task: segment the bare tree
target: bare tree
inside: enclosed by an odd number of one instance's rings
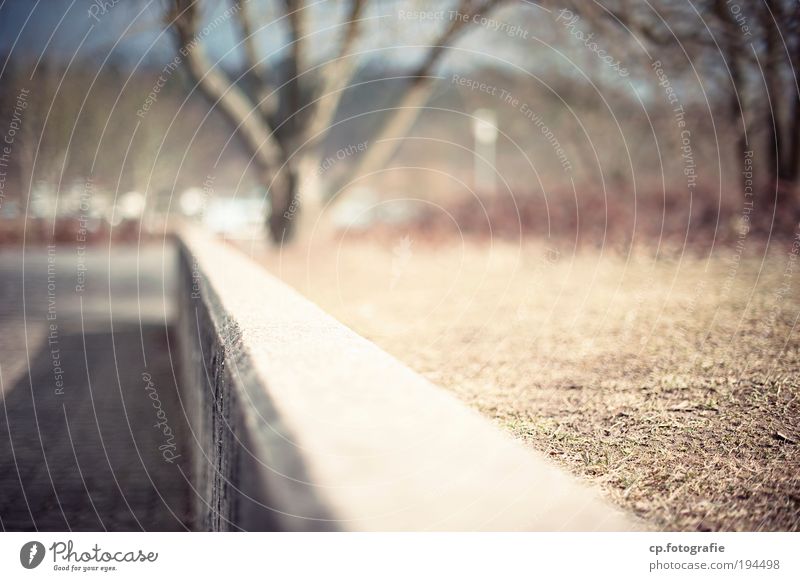
[[[359,39],[364,33],[365,0],[351,0],[345,19],[341,24],[341,39],[330,58],[315,66],[308,63],[308,44],[313,41],[308,31],[309,11],[302,0],[282,0],[283,19],[290,38],[283,67],[271,69],[256,47],[254,23],[250,4],[236,0],[233,6],[242,40],[241,45],[248,72],[248,81],[256,90],[246,92],[221,67],[210,61],[201,43],[195,41],[202,20],[200,0],[173,0],[167,20],[175,30],[179,44],[186,52],[185,65],[197,87],[233,125],[252,156],[260,174],[260,180],[268,187],[271,209],[267,225],[274,242],[282,243],[291,238],[300,204],[308,209],[315,200],[325,197],[324,184],[314,182],[312,169],[318,165],[322,148],[343,96],[358,72],[359,62],[354,50]],[[408,74],[408,81],[402,96],[389,114],[383,116],[371,145],[359,160],[355,172],[360,175],[383,165],[394,152],[397,142],[389,138],[407,134],[430,95],[432,87],[432,74],[447,49],[473,21],[501,4],[503,0],[459,0],[453,8],[460,16],[447,19],[418,66]],[[303,183],[303,200],[299,196],[300,176],[309,176]]]
[[[737,128],[737,137],[732,144],[740,164],[747,150],[753,150],[761,162],[761,186],[774,190],[779,206],[790,201],[800,181],[800,91],[797,74],[800,63],[800,3],[790,0],[759,0],[752,2],[725,0],[701,0],[694,2],[680,2],[673,0],[656,0],[646,3],[636,3],[625,0],[610,0],[601,5],[573,2],[570,9],[586,16],[591,23],[601,29],[611,26],[620,29],[659,50],[658,55],[673,59],[676,69],[686,69],[687,58],[706,74],[704,80],[719,78],[720,110],[725,112],[730,125]]]

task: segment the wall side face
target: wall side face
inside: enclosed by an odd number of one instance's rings
[[[630,530],[642,527],[597,497],[594,493],[535,452],[506,436],[485,419],[362,337],[351,331],[236,251],[198,231],[189,229],[180,234],[179,340],[181,344],[186,408],[190,413],[196,452],[192,468],[198,528],[205,530],[506,530]]]
[[[279,491],[270,489],[270,480],[275,480],[273,453],[262,445],[261,429],[270,432],[273,428],[263,425],[263,418],[270,416],[272,410],[256,409],[252,402],[252,391],[263,391],[264,385],[254,373],[237,322],[226,311],[189,247],[179,239],[179,276],[177,325],[184,403],[191,426],[193,449],[191,478],[194,490],[193,508],[197,529],[203,531],[227,531],[336,530],[324,507],[311,497],[281,502]],[[292,511],[297,504],[315,509],[310,518],[296,517]],[[295,472],[298,482],[306,480],[301,466]],[[280,423],[273,419],[272,427]]]
[[[190,421],[195,452],[192,459],[192,480],[195,488],[194,509],[199,530],[214,531],[236,530],[236,499],[237,473],[236,469],[237,451],[236,438],[240,431],[234,412],[236,398],[225,370],[226,355],[223,340],[215,325],[210,307],[198,285],[199,279],[196,263],[186,247],[180,245],[180,270],[178,328],[185,402]]]

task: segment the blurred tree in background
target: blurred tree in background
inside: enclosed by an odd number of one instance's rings
[[[312,13],[301,0],[284,0],[284,14],[273,17],[288,29],[288,48],[282,68],[270,68],[266,55],[259,51],[254,31],[253,4],[234,2],[231,8],[239,24],[240,42],[247,68],[242,79],[233,79],[207,57],[196,38],[202,27],[201,3],[194,0],[176,0],[166,20],[175,29],[180,51],[185,52],[185,65],[198,89],[212,101],[237,129],[268,187],[270,203],[269,233],[279,244],[291,238],[296,216],[302,206],[307,210],[328,197],[322,181],[304,180],[301,200],[300,183],[304,176],[313,177],[322,159],[320,146],[331,126],[345,91],[355,83],[359,67],[359,41],[361,37],[377,33],[379,29],[365,15],[368,0],[351,0],[346,12],[334,26],[340,30],[338,45],[326,51],[323,62],[311,62],[308,45],[318,41],[310,31],[309,18],[331,18],[329,14]],[[361,158],[357,173],[364,173],[380,167],[394,151],[391,139],[404,136],[410,129],[433,89],[432,73],[448,46],[479,16],[488,14],[501,0],[461,0],[451,8],[461,16],[443,21],[437,36],[424,44],[429,45],[419,65],[408,73],[402,95],[382,119],[372,138],[373,144]],[[244,79],[249,90],[238,86]]]

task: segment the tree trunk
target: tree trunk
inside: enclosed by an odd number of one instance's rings
[[[737,167],[742,166],[745,162],[749,146],[748,141],[747,125],[744,112],[744,95],[745,81],[742,73],[743,49],[739,36],[740,32],[736,23],[733,18],[726,0],[716,0],[714,4],[714,11],[723,26],[722,40],[723,56],[727,64],[731,84],[727,110],[731,126],[737,133],[733,144]],[[745,196],[747,185],[747,178],[743,172],[739,172],[739,181],[740,195]]]
[[[790,145],[788,155],[785,161],[786,165],[785,172],[787,180],[791,183],[796,185],[800,176],[798,169],[798,160],[800,160],[800,95],[795,87],[792,92],[792,111],[790,135],[791,144]]]
[[[294,171],[286,166],[277,177],[271,170],[264,170],[264,180],[268,187],[268,196],[271,208],[267,220],[267,228],[272,239],[275,243],[281,245],[292,240],[295,230],[296,220],[299,209],[299,203],[297,187],[297,179]]]
[[[792,77],[793,82],[790,82],[791,116],[789,134],[790,143],[787,161],[788,166],[787,168],[788,178],[795,187],[800,179],[800,168],[797,167],[800,162],[800,87],[796,76],[800,66],[800,34],[795,31],[793,35],[788,39],[790,54],[790,64],[795,73]]]
[[[766,132],[766,152],[771,185],[777,188],[785,177],[784,173],[786,169],[785,159],[787,154],[783,137],[783,126],[782,97],[780,73],[780,66],[782,41],[774,18],[781,18],[778,10],[779,4],[770,0],[765,0],[765,4],[761,14],[764,32],[765,50],[763,69],[766,97],[764,105],[763,116]]]

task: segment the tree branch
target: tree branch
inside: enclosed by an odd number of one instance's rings
[[[503,4],[506,0],[485,0],[478,2],[470,0],[461,0],[459,7],[462,18],[453,19],[446,28],[433,43],[422,63],[414,72],[410,87],[388,115],[386,115],[371,142],[370,146],[359,159],[354,175],[363,175],[386,165],[402,143],[402,138],[410,132],[421,110],[427,102],[433,89],[431,74],[446,50],[472,21],[475,16],[485,16]]]
[[[269,80],[270,74],[269,68],[265,60],[261,59],[258,52],[253,31],[251,15],[248,8],[248,3],[240,0],[231,0],[232,7],[236,8],[235,16],[241,32],[242,46],[246,65],[249,70],[249,75],[255,82],[259,110],[270,119],[278,111],[278,97],[272,94],[272,87]]]
[[[285,124],[285,128],[290,135],[296,136],[303,121],[298,118],[298,113],[302,108],[302,97],[299,74],[306,71],[305,54],[306,36],[305,25],[304,4],[303,0],[283,0],[289,25],[289,41],[288,46],[289,52],[286,60],[287,80],[284,92],[285,105],[284,110],[290,112]]]
[[[314,103],[309,122],[304,133],[304,140],[307,147],[312,150],[318,146],[331,124],[346,89],[354,77],[358,65],[357,58],[351,55],[352,48],[358,38],[360,19],[364,4],[364,0],[352,0],[348,14],[344,37],[341,44],[338,58],[332,59],[323,65],[320,76],[321,80],[315,95]]]

